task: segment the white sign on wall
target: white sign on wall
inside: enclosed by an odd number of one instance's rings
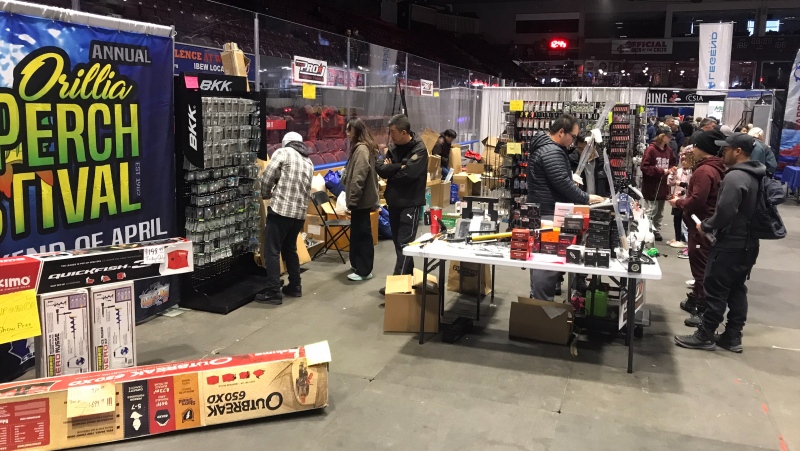
[[[421,93],[422,96],[434,96],[434,88],[433,81],[429,80],[420,79],[420,83]]]
[[[699,25],[699,73],[697,90],[716,89],[729,89],[731,51],[732,45],[733,23],[709,23]]]
[[[292,77],[293,84],[304,84],[302,83],[313,84],[326,85],[328,74],[327,62],[299,56],[294,56],[292,64]]]

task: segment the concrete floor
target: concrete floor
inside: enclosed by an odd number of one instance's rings
[[[329,256],[308,264],[302,280],[305,296],[275,307],[252,303],[226,316],[191,311],[174,318],[158,317],[138,329],[139,361],[143,364],[265,351],[328,340],[331,346],[330,407],[321,411],[146,438],[91,448],[120,450],[181,449],[208,450],[256,448],[290,450],[309,449],[368,450],[381,449],[604,450],[705,450],[800,449],[800,237],[795,233],[783,241],[764,243],[750,282],[750,317],[745,332],[745,353],[691,351],[674,347],[672,336],[689,332],[678,304],[686,292],[684,281],[689,278],[688,261],[675,258],[675,250],[662,246],[669,257],[661,260],[665,279],[648,285],[648,301],[654,323],[635,344],[635,375],[625,374],[626,349],[620,341],[604,345],[581,343],[578,357],[571,357],[567,347],[507,340],[509,302],[528,291],[527,272],[507,269],[498,271],[496,309],[484,304],[480,331],[449,346],[436,337],[421,347],[413,334],[383,334],[381,300],[377,292],[394,259],[391,242],[381,242],[376,250],[375,280],[359,284],[346,281],[349,267]],[[791,201],[780,209],[790,232],[800,230],[800,207]]]

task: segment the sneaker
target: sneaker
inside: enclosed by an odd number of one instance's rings
[[[687,244],[681,241],[673,241],[672,243],[668,243],[670,247],[677,248],[686,248],[687,246]]]
[[[257,294],[255,300],[257,302],[265,304],[276,305],[282,305],[283,301],[283,297],[281,293],[276,293],[272,294]]]
[[[285,295],[293,297],[302,297],[302,290],[301,286],[292,287],[292,286],[287,285],[283,287],[282,286],[281,292]]]
[[[688,313],[695,314],[697,305],[695,296],[691,293],[687,293],[687,299],[680,302],[680,308]]]
[[[677,255],[677,258],[682,259],[689,259],[688,250],[688,248],[684,248],[684,249],[680,251]]]
[[[654,234],[655,241],[661,242],[662,240],[663,242],[663,238],[659,231],[655,231]]]
[[[695,280],[694,279],[690,279],[685,282],[685,283],[689,288],[693,288],[695,284]]]
[[[385,296],[386,294],[386,288],[384,287],[379,290],[379,294],[382,296]]]
[[[348,279],[352,281],[365,281],[373,278],[373,274],[371,272],[369,275],[362,277],[355,273],[348,275]]]
[[[684,324],[688,327],[696,328],[700,326],[702,323],[702,314],[698,313],[693,313],[689,318],[685,319]]]
[[[689,349],[694,349],[712,351],[716,350],[716,345],[713,339],[713,335],[707,332],[703,328],[698,328],[693,335],[674,336],[674,340],[677,345]]]
[[[735,353],[742,353],[743,351],[741,336],[733,336],[733,334],[728,334],[726,329],[725,333],[719,334],[715,334],[714,339],[716,345],[722,348]]]
[[[560,283],[558,286],[557,284],[554,294],[556,296],[561,296],[562,294],[562,287]]]

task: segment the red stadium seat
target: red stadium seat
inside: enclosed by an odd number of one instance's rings
[[[347,147],[344,139],[336,139],[335,142],[335,149],[341,151],[346,151]]]
[[[314,166],[319,166],[325,163],[325,161],[318,155],[313,154],[308,156]]]
[[[325,141],[315,141],[316,153],[320,154],[327,153],[328,151],[328,147]]]
[[[341,151],[336,151],[334,154],[335,157],[338,162],[346,162],[348,158],[347,154],[345,152]]]
[[[334,163],[338,162],[334,155],[329,153],[326,153],[321,155],[322,159],[323,159],[324,163],[328,164],[329,163]]]
[[[310,141],[304,141],[304,145],[307,147],[309,154],[313,154],[317,153],[317,150],[314,143]]]

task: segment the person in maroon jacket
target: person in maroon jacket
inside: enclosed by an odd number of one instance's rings
[[[660,127],[655,138],[646,150],[641,162],[642,178],[642,189],[647,215],[651,219],[654,230],[655,241],[663,241],[660,231],[665,203],[670,197],[670,188],[668,184],[668,175],[675,169],[677,162],[676,156],[668,145],[672,138],[672,131],[666,127]]]
[[[696,162],[693,172],[688,184],[686,195],[683,199],[674,198],[670,200],[670,205],[683,210],[683,219],[688,229],[688,252],[691,271],[695,282],[691,293],[687,294],[687,299],[681,302],[680,307],[692,315],[684,321],[688,327],[698,327],[702,321],[702,315],[706,309],[705,291],[703,287],[705,270],[712,244],[704,235],[698,231],[691,215],[696,215],[701,221],[713,216],[715,211],[720,184],[724,176],[725,168],[722,159],[716,156],[720,148],[715,144],[715,140],[724,140],[725,136],[722,132],[715,130],[704,132],[696,137],[692,151]]]

